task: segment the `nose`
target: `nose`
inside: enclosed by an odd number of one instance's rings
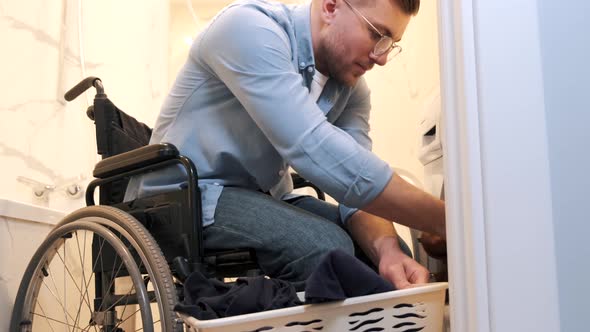
[[[369,56],[371,60],[375,63],[380,66],[384,66],[387,62],[387,59],[388,53],[383,54],[379,56],[375,56],[372,51]]]

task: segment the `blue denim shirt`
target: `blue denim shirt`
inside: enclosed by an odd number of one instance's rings
[[[372,145],[369,136],[370,93],[365,81],[360,79],[355,87],[347,87],[329,78],[317,102],[308,94],[315,67],[311,37],[310,4],[292,6],[257,0],[235,2],[221,11],[196,39],[190,50],[189,57],[179,74],[163,106],[156,123],[150,143],[168,142],[173,144],[196,164],[199,175],[199,186],[202,192],[203,221],[205,226],[213,223],[216,204],[224,186],[237,186],[270,192],[275,197],[280,199],[293,190],[288,170],[289,166],[340,202],[341,219],[345,222],[354,211],[371,201],[383,190],[393,173],[389,165],[370,151]],[[141,181],[131,181],[126,198],[145,196],[176,187],[186,179],[177,166],[142,177]]]

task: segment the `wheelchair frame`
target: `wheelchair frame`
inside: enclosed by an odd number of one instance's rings
[[[93,105],[88,108],[87,115],[96,123],[97,149],[103,158],[95,167],[93,174],[96,179],[88,185],[85,198],[87,206],[67,215],[49,235],[34,255],[25,272],[18,291],[10,326],[10,331],[32,331],[34,321],[46,320],[47,325],[53,330],[51,322],[47,315],[34,312],[39,305],[37,301],[43,286],[49,288],[44,279],[52,279],[54,291],[50,290],[52,296],[62,290],[65,298],[67,290],[66,281],[70,279],[80,294],[80,303],[75,317],[68,315],[66,305],[62,304],[65,320],[60,323],[73,329],[80,327],[71,325],[88,318],[88,325],[82,330],[99,327],[101,331],[116,332],[122,331],[125,307],[119,319],[117,309],[121,303],[139,306],[143,331],[154,331],[154,325],[162,331],[183,331],[182,321],[172,309],[181,295],[178,286],[192,271],[200,271],[206,275],[220,278],[259,274],[253,249],[207,252],[203,245],[201,210],[201,194],[197,183],[198,175],[196,167],[189,158],[181,155],[173,144],[146,145],[152,130],[118,109],[106,96],[101,79],[89,76],[67,92],[64,99],[71,101],[91,87],[97,90]],[[126,202],[122,202],[129,177],[160,169],[172,165],[181,165],[187,173],[187,182],[176,190]],[[78,284],[70,271],[66,271],[66,249],[77,242],[80,265],[85,265],[86,250],[81,254],[79,233],[84,233],[84,245],[87,239],[86,231],[92,235],[92,265],[88,282],[84,277]],[[134,293],[116,294],[115,280],[122,277],[131,277]],[[318,187],[296,174],[292,174],[295,188],[307,186],[313,188],[320,199],[326,199]],[[64,264],[63,289],[57,286],[50,268],[54,263],[59,265],[60,261]],[[150,302],[157,302],[159,320],[155,321]],[[94,276],[94,301],[89,300],[90,281]],[[100,205],[95,207],[94,196],[96,188],[100,188]],[[83,305],[89,308],[88,317],[82,318],[80,311]],[[116,135],[128,135],[119,137],[129,145],[117,146]],[[125,130],[123,123],[130,125],[131,136]]]

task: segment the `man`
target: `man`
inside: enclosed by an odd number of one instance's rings
[[[391,220],[444,237],[444,204],[414,187],[395,174],[389,166],[370,151],[369,124],[370,100],[368,87],[361,76],[376,64],[383,65],[402,49],[395,43],[400,40],[410,19],[418,10],[419,0],[313,0],[309,5],[289,6],[258,0],[245,0],[230,5],[220,12],[196,39],[158,118],[151,143],[170,142],[195,163],[199,172],[199,185],[202,191],[205,247],[215,249],[250,247],[256,250],[259,263],[265,274],[292,281],[300,286],[326,252],[338,248],[354,253],[353,239],[377,267],[381,275],[400,289],[428,281],[428,271],[402,252]],[[133,195],[148,195],[163,188],[180,184],[185,179],[177,168],[143,177],[141,185],[127,191]],[[292,183],[288,171],[289,166],[336,199],[341,205],[335,206],[311,197],[291,195]]]

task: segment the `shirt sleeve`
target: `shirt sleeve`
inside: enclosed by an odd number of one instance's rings
[[[391,175],[391,169],[386,163],[360,144],[347,132],[329,123],[323,113],[309,95],[302,78],[292,60],[293,56],[292,49],[297,46],[291,44],[292,37],[274,20],[255,8],[245,7],[232,7],[216,17],[194,46],[195,52],[191,51],[191,56],[214,76],[221,80],[239,101],[281,156],[300,174],[314,183],[337,200],[347,206],[360,208],[375,198],[384,188]]]
[[[364,78],[361,78],[353,90],[352,94],[344,110],[334,123],[334,125],[348,133],[356,142],[368,150],[372,150],[372,141],[369,135],[370,129],[369,121],[371,108],[370,95],[370,91]],[[359,209],[349,207],[343,204],[339,204],[339,210],[341,219],[345,225],[350,217]],[[390,169],[388,182],[394,172]]]

